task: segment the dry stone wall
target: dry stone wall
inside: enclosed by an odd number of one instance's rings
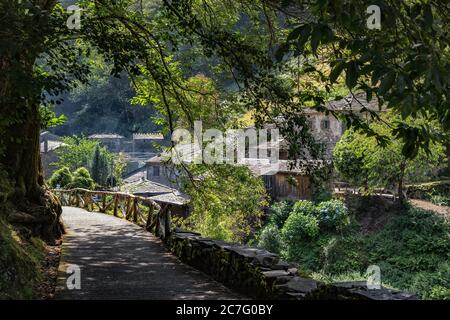
[[[405,300],[418,299],[414,294],[396,291],[384,288],[368,290],[365,282],[350,282],[330,284],[321,283],[312,279],[300,276],[297,269],[297,265],[281,261],[278,255],[269,252],[265,250],[204,238],[200,234],[178,230],[164,238],[168,249],[182,261],[208,274],[220,282],[252,298],[263,299],[286,299],[290,300],[319,299],[351,299],[374,300]]]

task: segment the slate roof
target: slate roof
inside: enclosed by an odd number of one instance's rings
[[[150,199],[155,200],[153,201],[167,203],[178,205],[185,205],[189,203],[189,198],[188,196],[178,192],[173,192],[175,193],[166,193],[150,197]]]
[[[154,195],[159,194],[176,192],[176,190],[158,183],[143,179],[125,184],[120,187],[120,191],[135,194],[152,194]]]
[[[68,145],[60,141],[54,141],[48,140],[47,143],[47,152],[49,152],[55,150],[60,147],[63,146]],[[41,142],[40,145],[40,152],[43,153],[45,152],[45,142]]]

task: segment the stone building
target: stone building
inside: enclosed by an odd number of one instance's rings
[[[40,151],[43,169],[44,178],[47,179],[52,175],[56,168],[50,164],[58,162],[58,156],[56,152],[57,149],[65,145],[62,141],[62,138],[47,131],[45,131],[40,134]]]
[[[90,139],[97,140],[107,147],[109,151],[114,152],[119,152],[123,151],[124,146],[123,144],[125,139],[126,138],[122,136],[117,134],[94,134],[87,137]]]

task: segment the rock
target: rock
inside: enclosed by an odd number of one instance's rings
[[[289,268],[287,269],[288,273],[289,273],[293,275],[297,275],[298,271],[298,269],[296,268]]]
[[[290,264],[284,261],[278,261],[278,262],[270,267],[274,270],[288,270],[290,266]]]
[[[283,270],[271,270],[273,271],[269,271],[263,272],[263,275],[267,278],[275,278],[283,276],[288,276],[289,274],[289,273]]]
[[[284,289],[287,291],[301,293],[307,294],[310,293],[318,288],[318,284],[315,280],[306,278],[294,277],[294,278],[285,284],[280,285],[279,284],[278,289]]]

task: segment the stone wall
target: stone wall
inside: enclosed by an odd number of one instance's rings
[[[405,300],[417,299],[416,295],[390,290],[385,288],[374,290],[368,290],[365,282],[353,282],[329,284],[324,284],[311,279],[300,276],[297,269],[297,265],[281,261],[277,255],[264,250],[221,241],[203,238],[199,234],[177,230],[164,239],[169,250],[182,261],[210,275],[218,281],[238,291],[251,298],[264,299],[286,299],[290,300],[319,299]]]

